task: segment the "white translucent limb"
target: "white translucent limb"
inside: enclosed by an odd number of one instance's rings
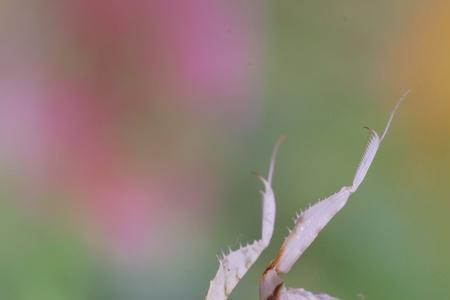
[[[385,137],[390,127],[392,121],[398,108],[402,102],[408,95],[411,90],[407,90],[398,101],[395,106],[391,113],[382,135],[380,138],[378,134],[375,130],[366,127],[370,133],[370,137],[367,146],[360,163],[355,174],[352,186],[351,187],[353,193],[357,189],[362,182],[373,160],[378,149],[379,145]]]
[[[286,274],[315,239],[320,232],[327,224],[345,205],[351,194],[355,192],[364,179],[372,163],[381,142],[388,130],[395,113],[400,103],[405,97],[407,92],[399,101],[391,113],[381,139],[375,130],[370,129],[370,138],[360,163],[357,169],[351,186],[343,186],[341,190],[325,199],[318,202],[296,217],[294,227],[285,240],[276,258],[269,266],[264,273],[260,283],[260,300],[275,299],[283,300],[292,299],[298,300],[305,299],[311,300],[316,299],[334,299],[328,296],[320,296],[312,294],[308,296],[307,291],[287,289],[284,286],[281,274]]]
[[[271,184],[275,166],[276,155],[279,147],[285,137],[281,137],[274,146],[267,179],[259,175],[256,176],[264,183],[264,191],[262,191],[262,235],[260,240],[255,241],[251,244],[240,248],[225,255],[219,261],[219,267],[217,272],[210,285],[206,298],[206,300],[226,300],[232,291],[241,279],[259,257],[262,252],[269,244],[273,234],[276,210],[275,199]]]
[[[275,163],[277,154],[280,146],[285,139],[285,136],[281,136],[277,141],[274,147],[272,154],[268,175],[267,180],[262,177],[258,175],[258,178],[264,183],[265,189],[262,193],[263,198],[262,213],[262,235],[261,239],[266,246],[268,246],[272,237],[274,229],[275,218],[276,212],[276,204],[275,199],[272,188],[272,181],[275,168]]]
[[[382,141],[385,137],[390,127],[392,121],[398,108],[402,102],[405,100],[410,93],[411,91],[410,89],[406,91],[397,102],[394,108],[391,113],[390,117],[388,121],[384,131],[381,137],[381,139]]]

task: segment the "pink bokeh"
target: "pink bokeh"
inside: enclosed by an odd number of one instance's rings
[[[248,7],[227,1],[194,0],[190,1],[175,0],[123,1],[89,0],[70,1],[51,2],[52,19],[48,23],[59,28],[54,37],[58,41],[47,45],[42,54],[45,59],[22,57],[24,51],[9,51],[9,72],[15,68],[14,75],[0,74],[0,138],[2,142],[1,159],[14,174],[21,174],[22,199],[34,198],[40,209],[52,211],[52,206],[44,200],[55,191],[62,196],[58,206],[70,211],[71,223],[101,251],[109,254],[115,261],[133,261],[146,259],[156,252],[168,221],[175,215],[184,215],[186,227],[202,221],[195,216],[212,205],[220,178],[205,154],[214,151],[214,142],[197,144],[206,127],[222,125],[210,118],[211,114],[220,116],[234,126],[247,122],[256,106],[255,97],[258,78],[255,66],[260,58],[256,13]],[[33,47],[36,39],[24,38],[27,47]],[[228,135],[225,128],[218,131]]]

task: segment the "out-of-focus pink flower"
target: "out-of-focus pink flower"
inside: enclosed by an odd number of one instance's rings
[[[79,188],[83,200],[78,203],[78,208],[83,214],[80,219],[87,230],[86,235],[114,258],[128,263],[138,261],[158,252],[163,252],[167,254],[175,251],[177,242],[171,230],[196,215],[195,211],[201,211],[205,204],[200,204],[198,200],[210,195],[210,188],[205,188],[201,176],[192,176],[195,174],[176,175],[172,178],[165,178],[157,175],[149,176],[138,176],[130,174],[110,174],[105,178]]]
[[[0,88],[2,100],[0,104],[1,119],[0,126],[0,139],[3,143],[1,160],[14,163],[11,167],[23,174],[28,182],[24,197],[43,198],[46,194],[45,188],[61,190],[71,202],[65,204],[74,210],[72,216],[74,224],[83,228],[86,236],[96,244],[100,250],[108,252],[112,258],[127,262],[146,258],[159,248],[161,243],[161,228],[177,214],[174,207],[181,211],[186,210],[186,215],[192,217],[206,205],[201,203],[211,195],[211,174],[201,174],[200,170],[194,170],[180,158],[167,158],[166,162],[155,161],[152,157],[145,161],[140,161],[141,165],[133,166],[133,158],[128,156],[121,146],[124,137],[120,135],[120,114],[115,114],[109,105],[103,106],[95,94],[89,88],[78,86],[64,82],[45,82],[31,81],[12,81]],[[168,240],[166,246],[175,241]],[[39,191],[33,189],[40,185]],[[149,154],[154,150],[148,148]]]
[[[217,104],[218,100],[230,102],[234,105],[240,105],[234,101],[241,101],[254,86],[251,83],[254,75],[255,65],[261,53],[257,45],[257,30],[251,26],[256,26],[258,21],[250,13],[243,10],[244,5],[237,2],[200,0],[187,1],[179,0],[171,0],[167,1],[153,1],[152,26],[160,29],[160,35],[167,37],[166,51],[168,59],[173,63],[174,71],[185,89],[202,93],[205,100],[212,101]]]
[[[130,178],[118,175],[117,178],[110,178],[101,182],[97,181],[90,186],[81,187],[80,195],[82,200],[78,204],[78,208],[82,213],[79,219],[84,220],[80,225],[84,225],[86,229],[86,235],[98,245],[101,249],[105,249],[113,257],[120,260],[141,259],[151,253],[158,240],[158,230],[161,225],[161,217],[167,213],[163,207],[164,199],[159,186],[150,180],[146,182],[139,178]]]
[[[85,88],[63,82],[49,82],[36,77],[32,78],[22,77],[2,81],[0,85],[0,134],[4,156],[8,161],[19,163],[27,172],[31,172],[33,168],[43,170],[64,165],[64,160],[68,159],[68,154],[73,152],[75,156],[81,154],[88,147],[93,148],[110,129],[107,122],[112,122],[111,117],[106,114],[106,110],[97,107],[92,94]]]
[[[150,87],[151,101],[162,95],[183,102],[188,101],[193,109],[203,108],[220,110],[225,107],[228,111],[249,109],[249,101],[253,100],[259,71],[261,71],[262,42],[259,33],[261,25],[260,8],[253,4],[225,1],[194,0],[188,1],[183,0],[113,1],[101,0],[68,2],[69,26],[72,33],[82,44],[89,55],[93,55],[97,64],[96,69],[89,69],[94,80],[117,80],[117,72],[138,72],[149,80],[145,85]],[[209,102],[214,105],[204,107]]]
[[[176,215],[185,215],[195,224],[195,214],[207,208],[207,199],[213,198],[216,175],[205,154],[214,150],[214,140],[198,144],[205,127],[214,126],[211,114],[219,115],[236,125],[236,113],[246,117],[252,110],[257,78],[256,71],[261,52],[258,48],[258,23],[252,10],[237,2],[198,0],[129,0],[67,0],[54,2],[53,10],[57,39],[48,45],[46,60],[22,59],[22,51],[10,51],[12,68],[17,64],[22,71],[21,75],[0,82],[0,139],[2,146],[0,159],[7,161],[25,176],[25,183],[41,189],[26,188],[29,194],[45,197],[46,192],[56,190],[66,196],[65,206],[73,209],[74,225],[83,227],[86,235],[102,249],[120,259],[145,259],[160,243],[168,221]],[[26,37],[22,40],[31,48],[39,40]],[[2,74],[0,69],[0,78],[8,78],[8,74]],[[46,47],[40,45],[40,51],[45,52]]]
[[[3,161],[18,167],[27,169],[43,167],[39,163],[45,160],[50,147],[49,142],[50,138],[47,132],[45,122],[45,114],[42,106],[43,100],[42,91],[38,83],[27,78],[21,78],[21,80],[7,79],[0,80],[0,152]]]

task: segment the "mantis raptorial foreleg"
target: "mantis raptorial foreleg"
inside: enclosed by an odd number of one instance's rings
[[[302,300],[315,299],[319,300],[335,299],[327,295],[321,294],[313,294],[301,289],[285,289],[281,275],[288,273],[295,263],[315,239],[320,232],[327,224],[345,205],[350,195],[356,191],[364,179],[374,159],[380,144],[387,133],[395,113],[401,102],[408,95],[408,90],[398,102],[392,112],[381,137],[378,134],[375,130],[368,128],[370,134],[369,141],[356,171],[351,185],[342,187],[341,190],[325,199],[318,202],[303,212],[297,215],[294,227],[291,231],[281,247],[276,258],[267,268],[262,277],[260,284],[260,300],[273,299],[285,300],[290,299]]]
[[[285,137],[281,137],[275,145],[273,151],[267,179],[259,175],[256,176],[264,183],[264,191],[262,191],[262,232],[261,239],[254,242],[229,253],[223,256],[219,261],[219,268],[213,280],[211,281],[206,300],[223,300],[227,299],[231,292],[245,274],[259,257],[262,252],[269,244],[273,234],[276,208],[274,194],[271,185],[275,167],[275,160],[278,149]]]
[[[331,300],[336,298],[320,293],[314,293],[301,289],[293,289],[285,287],[281,276],[288,273],[292,267],[328,223],[345,205],[350,195],[356,191],[364,179],[374,159],[380,145],[385,137],[400,102],[407,96],[409,90],[401,98],[393,110],[381,137],[375,130],[368,128],[370,134],[369,141],[356,171],[351,185],[342,187],[338,192],[318,202],[303,212],[297,215],[294,226],[282,245],[277,256],[267,268],[263,274],[260,283],[260,300]],[[283,138],[280,138],[274,148],[267,179],[257,176],[264,184],[262,218],[262,235],[260,240],[255,241],[251,244],[231,252],[219,260],[219,268],[211,284],[205,300],[226,300],[239,281],[246,273],[264,250],[269,244],[273,234],[275,218],[275,199],[272,187],[272,180],[274,171],[276,154]]]

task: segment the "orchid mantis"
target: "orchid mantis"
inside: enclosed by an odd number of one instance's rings
[[[260,300],[328,300],[337,299],[328,295],[309,292],[303,289],[288,288],[284,286],[282,275],[287,274],[295,263],[315,239],[320,232],[327,224],[345,205],[350,195],[356,191],[364,179],[374,159],[380,145],[388,131],[397,109],[409,92],[408,90],[399,100],[391,113],[381,137],[375,130],[368,128],[370,135],[368,143],[358,166],[351,185],[342,187],[338,192],[320,201],[296,216],[294,226],[282,245],[276,257],[265,270],[260,281]],[[262,231],[261,238],[222,257],[219,262],[219,268],[211,283],[205,300],[226,300],[240,280],[251,267],[270,242],[274,228],[276,207],[274,193],[272,187],[272,182],[275,166],[275,161],[278,150],[283,138],[280,138],[274,148],[267,178],[258,175],[264,186],[262,193]]]

